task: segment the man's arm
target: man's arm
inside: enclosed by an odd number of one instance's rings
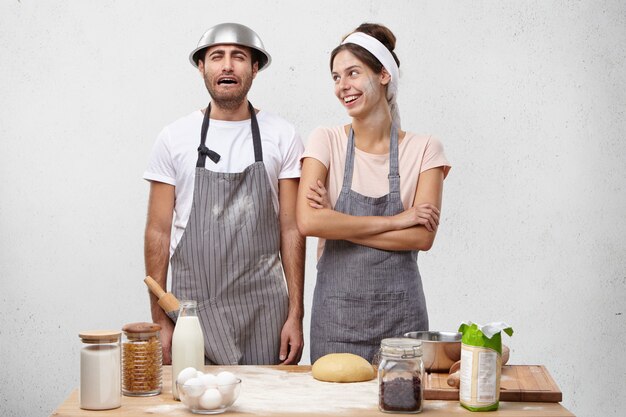
[[[144,245],[144,254],[146,274],[151,276],[163,289],[167,291],[167,274],[169,262],[169,251],[172,221],[175,198],[175,188],[171,185],[155,181],[151,181]],[[163,353],[163,364],[171,364],[171,341],[174,327],[173,323],[158,304],[157,298],[150,292],[150,303],[152,320],[161,326],[160,335]]]
[[[297,178],[279,180],[279,215],[281,240],[280,247],[281,258],[287,284],[289,296],[289,310],[288,317],[282,329],[281,338],[280,359],[285,364],[297,364],[300,360],[304,344],[302,330],[302,322],[304,314],[303,297],[304,285],[305,237],[299,233],[296,222],[296,199],[299,181]]]

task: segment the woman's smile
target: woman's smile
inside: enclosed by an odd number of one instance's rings
[[[343,98],[344,105],[347,107],[352,107],[357,101],[361,96],[362,95],[348,95]]]

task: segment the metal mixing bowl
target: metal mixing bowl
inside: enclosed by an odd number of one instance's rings
[[[460,360],[461,348],[461,333],[451,332],[427,331],[405,332],[404,337],[422,340],[422,358],[426,372],[448,372],[452,364]]]
[[[260,71],[268,67],[271,62],[271,57],[265,49],[264,45],[258,34],[248,27],[237,23],[221,23],[207,30],[200,39],[196,48],[190,53],[189,58],[190,62],[196,67],[198,67],[198,63],[200,51],[215,45],[226,44],[231,44],[242,45],[256,50],[260,53],[258,70]]]

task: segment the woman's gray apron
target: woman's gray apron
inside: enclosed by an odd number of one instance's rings
[[[279,364],[280,334],[288,313],[288,297],[279,255],[280,241],[279,221],[273,205],[270,185],[263,161],[260,133],[254,109],[249,102],[255,158],[255,162],[240,173],[221,173],[204,169],[206,156],[217,162],[220,156],[205,145],[209,124],[210,104],[204,116],[195,179],[192,207],[185,231],[171,259],[172,271],[172,291],[178,299],[197,300],[199,317],[204,335],[205,359],[209,364]],[[173,313],[170,318],[177,319]]]
[[[378,350],[382,339],[388,337],[402,336],[407,331],[428,330],[428,319],[421,279],[417,265],[417,251],[386,251],[352,243],[345,240],[327,240],[323,254],[317,265],[318,272],[312,308],[311,329],[311,363],[327,353],[352,353],[371,361]],[[390,148],[389,194],[377,198],[364,196],[351,190],[354,167],[354,133],[350,129],[342,188],[334,209],[343,213],[360,216],[390,216],[400,213],[404,210],[401,199],[398,154],[398,132],[392,125]]]

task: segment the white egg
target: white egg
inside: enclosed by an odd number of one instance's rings
[[[218,390],[214,388],[208,388],[204,393],[199,400],[199,404],[201,408],[208,410],[217,409],[222,403],[222,396]]]
[[[236,384],[238,380],[236,376],[228,371],[220,372],[217,377],[218,381],[218,389],[224,398],[224,402],[231,402],[233,398],[234,394],[234,390],[236,389]]]
[[[177,381],[179,384],[184,385],[186,381],[197,376],[197,372],[195,368],[191,367],[187,367],[180,371],[177,377]]]
[[[220,392],[223,396],[232,396],[233,393],[237,384],[233,383],[232,384],[220,385],[217,387]]]
[[[230,404],[234,401],[235,397],[235,393],[232,389],[224,391],[222,387],[221,387],[219,388],[218,389],[222,396],[222,401],[221,406],[226,406]],[[230,386],[234,387],[233,385]]]
[[[237,382],[237,380],[236,376],[232,373],[228,371],[221,371],[217,376],[217,382],[218,386],[225,385],[233,384],[233,383]]]
[[[214,374],[206,373],[208,374],[203,374],[200,378],[201,382],[202,381],[206,388],[216,388],[217,386],[217,378]]]
[[[191,409],[195,409],[199,408],[199,398],[201,397],[192,397],[183,393],[180,397],[180,398],[183,403],[184,404]]]
[[[184,392],[190,397],[198,397],[202,395],[205,389],[203,382],[198,378],[191,378],[186,381],[183,387]]]

